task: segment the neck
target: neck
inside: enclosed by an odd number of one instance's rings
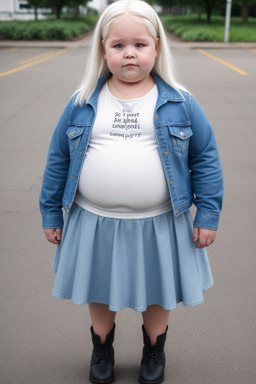
[[[147,78],[142,81],[136,82],[123,82],[119,80],[112,76],[110,78],[108,82],[108,85],[109,89],[114,96],[120,98],[127,100],[135,98],[142,97],[145,95],[154,87],[155,83],[153,78],[150,74]]]

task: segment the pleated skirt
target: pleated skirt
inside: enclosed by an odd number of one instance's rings
[[[111,311],[119,311],[125,308],[130,308],[140,312],[145,311],[149,305],[156,304],[167,310],[176,308],[178,303],[182,301],[185,306],[194,306],[203,302],[203,291],[213,286],[213,279],[206,250],[196,248],[193,239],[193,223],[190,210],[176,218],[171,212],[150,218],[142,219],[115,219],[99,216],[85,210],[74,203],[70,213],[65,217],[61,243],[57,246],[53,266],[56,277],[52,296],[65,299],[69,299],[76,304],[83,305],[91,302],[107,304]]]

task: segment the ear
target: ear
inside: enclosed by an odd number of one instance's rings
[[[103,57],[106,61],[106,53],[105,46],[102,40],[102,51]]]
[[[160,38],[156,38],[155,46],[156,56],[154,57],[157,57],[159,52],[160,42]]]

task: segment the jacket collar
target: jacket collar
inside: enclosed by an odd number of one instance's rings
[[[169,85],[160,77],[156,74],[152,72],[152,75],[158,88],[159,96],[160,100],[161,98],[163,102],[169,101],[176,102],[180,102],[185,101],[185,98],[180,90],[176,89]]]
[[[98,79],[98,82],[96,87],[92,95],[89,100],[88,104],[92,104],[90,105],[95,106],[97,103],[99,93],[102,87],[111,75],[111,74],[112,73],[108,72],[102,76]]]
[[[183,95],[182,91],[176,89],[169,85],[161,79],[158,75],[153,72],[151,73],[157,86],[159,95],[158,101],[158,105],[165,103],[168,101],[175,102],[181,102],[185,101],[185,97]],[[108,72],[107,73],[100,77],[97,84],[96,88],[91,97],[89,101],[89,104],[94,105],[97,103],[98,95],[102,87],[111,75],[111,74],[112,73]]]

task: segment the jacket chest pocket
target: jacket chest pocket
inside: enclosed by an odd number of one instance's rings
[[[193,134],[191,127],[188,126],[184,127],[179,127],[169,126],[169,132],[171,136],[172,147],[173,151],[183,153],[185,153],[188,148],[189,144],[190,138]]]
[[[72,152],[78,149],[81,139],[82,135],[84,131],[84,126],[78,127],[80,126],[70,126],[66,132],[68,139],[70,152]]]

